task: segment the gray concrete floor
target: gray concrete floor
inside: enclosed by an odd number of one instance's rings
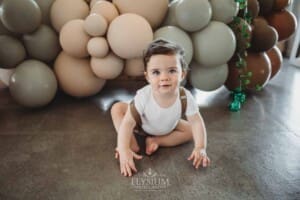
[[[42,109],[31,110],[22,108],[13,101],[6,90],[0,93],[0,199],[23,199],[65,199],[77,200],[88,199],[221,199],[300,199],[300,95],[299,91],[300,83],[300,69],[286,64],[280,74],[274,78],[262,92],[248,96],[247,100],[240,112],[230,112],[227,108],[230,98],[228,91],[224,88],[208,93],[193,89],[192,91],[198,101],[207,127],[208,137],[208,152],[213,164],[207,169],[195,170],[186,159],[194,146],[190,143],[172,148],[162,148],[150,158],[146,156],[140,161],[136,162],[139,170],[138,174],[130,178],[122,177],[119,172],[118,163],[113,156],[113,150],[116,144],[116,136],[108,110],[112,103],[117,100],[129,100],[133,95],[139,84],[133,83],[116,87],[117,84],[110,84],[98,95],[92,98],[79,100],[63,95],[58,95],[54,102]]]

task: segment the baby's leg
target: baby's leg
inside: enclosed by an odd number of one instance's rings
[[[118,133],[121,123],[123,119],[128,108],[128,104],[123,102],[118,102],[114,104],[111,109],[111,115],[114,127],[115,127],[117,133]],[[131,149],[135,152],[137,152],[139,151],[139,147],[135,138],[133,134],[132,135],[130,145]]]
[[[149,156],[150,155],[155,152],[158,148],[160,146],[168,147],[177,145],[182,144],[189,141],[193,139],[192,131],[191,127],[187,121],[182,119],[181,119],[174,130],[170,133],[166,135],[161,136],[149,137],[146,138],[146,152]]]

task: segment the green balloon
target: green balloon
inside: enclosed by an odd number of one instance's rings
[[[191,67],[191,71],[189,74],[189,79],[192,86],[201,90],[206,91],[212,91],[217,89],[224,85],[225,82],[228,76],[228,66],[227,64],[223,64],[218,66],[205,67],[200,65],[195,62],[192,62]]]
[[[57,89],[57,81],[55,76],[52,70],[45,64],[39,61],[35,60],[28,60],[18,65],[14,73],[11,77],[9,86],[10,92],[13,98],[20,104],[27,107],[40,107],[45,105],[49,103],[54,97],[56,93]]]
[[[0,35],[0,67],[3,68],[14,68],[14,67],[25,59],[26,53],[25,49],[21,42],[15,38],[7,35]]]
[[[165,39],[179,45],[184,49],[185,53],[185,60],[187,63],[188,64],[191,62],[193,54],[193,46],[192,41],[188,34],[186,32],[179,28],[175,26],[165,26],[158,29],[154,32],[154,39],[156,39],[160,38]]]
[[[40,25],[42,18],[41,10],[40,9],[37,3],[33,0],[3,0],[2,5],[3,12],[1,16],[1,19],[5,27],[10,31],[16,33],[28,33],[33,31]]]
[[[23,41],[26,49],[28,53],[32,58],[47,62],[53,61],[61,50],[58,37],[55,31],[48,26],[46,25],[42,25],[34,32],[29,34],[23,35]]]
[[[0,35],[6,34],[10,34],[10,33],[5,27],[2,22],[1,17],[1,16],[3,12],[3,10],[1,6],[2,0],[0,0]]]
[[[42,23],[45,24],[49,25],[51,24],[50,19],[50,12],[52,4],[55,1],[53,0],[35,0],[35,1],[39,6],[41,10],[42,14]]]

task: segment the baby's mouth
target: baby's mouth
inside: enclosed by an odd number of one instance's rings
[[[162,84],[164,85],[160,85],[160,87],[170,87],[172,85],[168,84]]]

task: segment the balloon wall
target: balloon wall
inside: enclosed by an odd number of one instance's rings
[[[290,4],[289,0],[175,0],[145,0],[141,1],[131,0],[21,0],[0,0],[0,89],[8,88],[13,98],[19,103],[27,107],[43,107],[53,100],[58,88],[67,94],[78,98],[91,96],[101,91],[107,80],[113,80],[122,75],[137,77],[143,76],[144,67],[142,60],[143,52],[151,41],[158,38],[162,38],[178,44],[185,49],[185,59],[190,65],[190,72],[187,77],[188,81],[196,88],[206,91],[213,91],[224,85],[229,91],[233,91],[235,96],[243,96],[245,91],[259,90],[266,86],[269,80],[279,72],[282,62],[282,54],[275,45],[279,41],[286,40],[294,33],[297,23],[293,14],[285,9]],[[237,100],[231,106],[231,110],[238,110],[241,102]]]

